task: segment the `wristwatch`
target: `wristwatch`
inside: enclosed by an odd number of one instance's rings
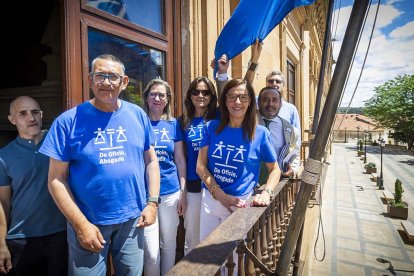
[[[248,66],[248,70],[255,72],[257,69],[258,65],[257,63],[253,63],[252,61],[249,61]]]
[[[148,203],[153,202],[151,203],[155,203],[157,207],[158,207],[161,202],[161,198],[158,196],[154,196],[156,197],[148,197],[147,202]]]
[[[263,190],[268,193],[271,198],[275,197],[274,196],[274,193],[272,189],[266,188],[268,189]]]

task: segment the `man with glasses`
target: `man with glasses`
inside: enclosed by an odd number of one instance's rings
[[[159,201],[160,173],[157,157],[154,150],[155,136],[148,116],[140,107],[119,99],[120,92],[126,88],[129,80],[123,63],[116,57],[111,55],[101,55],[94,59],[91,66],[91,72],[88,79],[94,98],[61,114],[54,122],[40,151],[50,157],[49,180],[49,189],[56,203],[68,220],[69,262],[69,275],[105,275],[109,249],[117,275],[141,275],[143,268],[143,227],[155,223]]]
[[[298,148],[300,148],[301,142],[301,132],[300,119],[298,111],[295,105],[285,101],[282,97],[281,99],[281,107],[279,111],[278,116],[286,120],[295,127],[298,133],[298,139],[296,143]],[[256,42],[251,45],[251,58],[244,79],[252,84],[254,79],[255,73],[258,67],[258,61],[260,57],[262,48],[262,44],[257,39]],[[275,88],[282,92],[285,85],[285,78],[282,72],[277,70],[273,70],[266,77],[266,86]]]
[[[50,194],[47,186],[48,176],[49,158],[38,152],[47,133],[42,130],[42,112],[37,101],[30,97],[20,96],[11,102],[9,120],[17,128],[18,134],[17,138],[0,150],[0,199],[2,208],[0,208],[0,218],[4,218],[7,222],[0,231],[0,273],[10,273],[7,275],[67,275],[67,260],[66,220],[57,207]]]
[[[299,134],[297,143],[299,147],[301,143],[300,132],[301,134],[300,120],[298,112],[296,106],[290,103],[285,101],[281,97],[281,106],[279,111],[278,116],[285,119],[297,129]],[[271,72],[266,76],[266,82],[267,86],[272,87],[277,89],[281,92],[283,90],[285,83],[285,78],[282,72],[275,70]]]
[[[296,145],[297,133],[296,129],[286,120],[279,116],[279,114],[282,104],[280,92],[277,88],[267,86],[259,92],[258,101],[259,111],[258,118],[259,124],[265,126],[269,129],[271,140],[278,158],[278,163],[284,177],[296,177],[300,166],[299,153],[298,149]],[[262,165],[260,174],[259,183],[266,183],[268,175],[266,168]]]

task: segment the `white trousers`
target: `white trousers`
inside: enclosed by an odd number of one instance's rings
[[[186,256],[200,241],[200,212],[202,196],[202,192],[196,193],[191,193],[187,192],[187,207],[186,212],[184,218],[185,236],[184,253]]]
[[[158,216],[156,222],[152,225],[148,226],[144,228],[144,276],[160,276],[160,258],[159,235],[159,229]]]
[[[204,239],[222,223],[226,219],[231,215],[231,212],[226,208],[217,200],[215,200],[208,190],[203,188],[202,193],[202,199],[200,215],[200,242]],[[234,275],[237,275],[238,265],[238,255],[235,248],[233,252],[233,260],[236,265],[234,269]],[[228,275],[227,270],[223,264],[221,271],[221,275]],[[245,200],[251,196],[252,192],[246,195],[238,197]],[[232,207],[233,212],[238,207]]]
[[[158,227],[154,226],[155,229],[151,229],[150,227],[146,227],[144,233],[144,274],[147,276],[153,276],[164,275],[175,265],[176,247],[176,242],[177,230],[179,223],[179,218],[177,211],[178,202],[180,195],[180,191],[176,192],[176,193],[165,195],[161,197],[161,203],[158,209]]]

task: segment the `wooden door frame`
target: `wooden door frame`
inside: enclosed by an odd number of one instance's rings
[[[135,37],[134,41],[147,45],[166,52],[166,79],[176,92],[174,102],[176,103],[174,108],[175,114],[179,114],[182,110],[182,90],[181,58],[182,54],[181,31],[181,1],[177,0],[172,1],[168,0],[164,1],[165,12],[164,17],[166,29],[164,35],[137,26],[131,27],[132,24],[125,24],[125,20],[111,18],[110,22],[103,16],[98,13],[91,13],[89,8],[82,9],[83,0],[63,0],[62,9],[62,37],[63,103],[63,109],[66,110],[78,105],[89,99],[89,87],[87,82],[87,78],[89,69],[87,43],[87,29],[92,26],[99,27],[99,24],[108,24],[112,26],[109,33],[128,39],[128,36]],[[167,44],[167,47],[160,45]],[[161,44],[156,44],[158,40]]]

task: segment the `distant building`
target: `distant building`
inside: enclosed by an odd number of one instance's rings
[[[334,141],[345,141],[345,134],[346,136],[346,140],[351,139],[364,139],[365,132],[367,136],[367,141],[373,142],[374,141],[378,141],[379,138],[384,138],[388,142],[388,131],[382,127],[375,121],[372,119],[360,114],[336,114],[335,121],[333,129],[333,133]]]

